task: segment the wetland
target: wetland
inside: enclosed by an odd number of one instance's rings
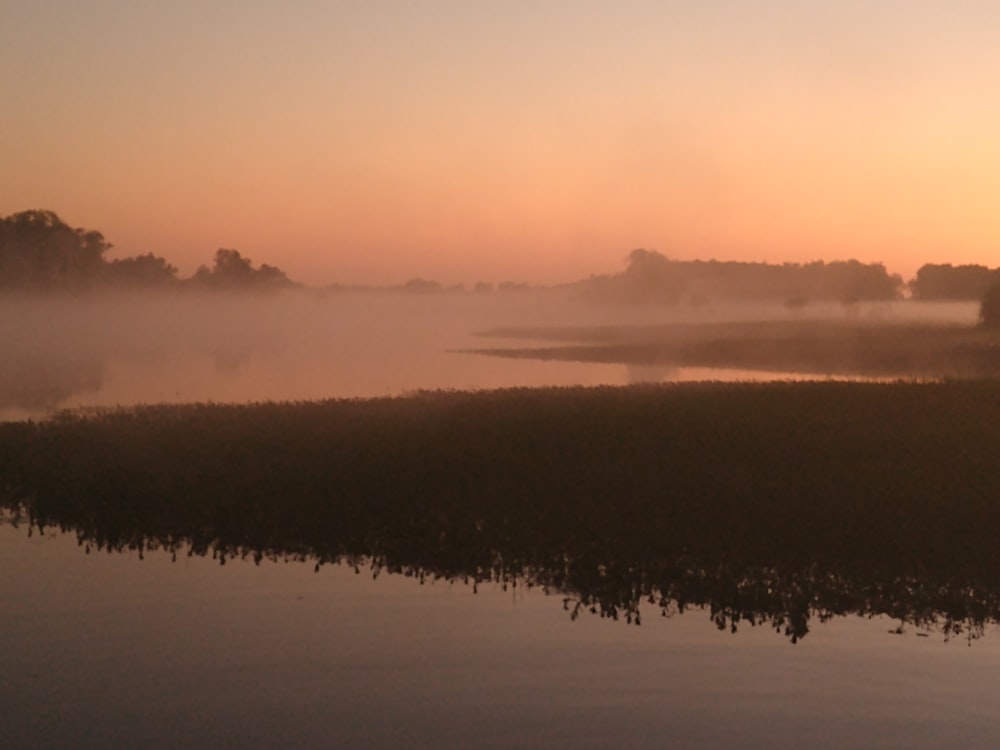
[[[5,421],[0,422],[0,580],[4,593],[1,698],[15,719],[6,730],[15,747],[193,746],[558,747],[650,746],[705,747],[741,741],[751,746],[918,747],[991,742],[996,736],[1000,556],[997,552],[1000,408],[993,335],[976,327],[974,305],[834,307],[806,315],[790,310],[596,310],[554,295],[396,295],[177,300],[5,301],[4,337],[15,356],[1,378]]]

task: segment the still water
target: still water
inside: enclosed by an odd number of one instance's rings
[[[654,613],[638,627],[587,615],[571,621],[558,596],[520,588],[427,581],[336,566],[230,560],[223,566],[209,558],[154,552],[85,554],[72,535],[44,534],[0,524],[0,702],[4,715],[4,748],[367,747],[375,748],[564,747],[922,748],[995,746],[1000,737],[1000,687],[995,678],[1000,661],[1000,639],[994,631],[971,643],[910,627],[898,636],[890,619],[845,617],[815,627],[797,645],[765,626],[720,632],[702,610],[662,619]]]
[[[348,293],[263,298],[245,297],[118,297],[92,300],[0,299],[0,421],[43,417],[61,408],[98,407],[151,403],[276,401],[396,395],[420,389],[486,389],[520,386],[617,385],[643,381],[762,380],[790,377],[791,373],[511,359],[468,353],[470,349],[524,345],[524,341],[477,335],[493,328],[628,325],[788,316],[786,309],[708,308],[611,309],[590,307],[574,302],[566,291],[541,293],[450,294]],[[974,320],[974,310],[969,305],[937,312],[959,320]],[[852,312],[854,316],[899,315],[888,307]]]

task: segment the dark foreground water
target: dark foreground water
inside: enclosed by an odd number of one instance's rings
[[[720,632],[701,609],[664,619],[653,606],[640,627],[585,614],[572,621],[559,596],[535,590],[429,582],[337,566],[228,560],[224,566],[208,557],[172,556],[166,552],[85,554],[73,535],[27,533],[26,528],[0,525],[0,703],[5,748],[272,748],[355,747],[388,748],[546,747],[699,748],[992,747],[1000,740],[1000,636],[991,629],[972,642],[911,626],[896,634],[897,622],[884,618],[843,617],[813,626],[808,637],[795,644],[765,625]]]

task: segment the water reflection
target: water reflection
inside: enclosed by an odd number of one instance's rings
[[[114,522],[75,526],[65,518],[35,517],[29,525],[29,534],[51,525],[75,532],[86,554],[94,550],[137,553],[141,559],[145,551],[165,549],[176,554],[210,556],[223,565],[230,559],[315,561],[316,567],[331,563],[369,569],[376,578],[382,571],[424,579],[462,581],[474,587],[491,580],[507,586],[539,587],[560,597],[572,620],[584,612],[639,625],[650,604],[664,617],[704,608],[718,629],[736,633],[741,626],[768,625],[795,642],[808,634],[813,618],[822,622],[836,616],[857,615],[868,617],[884,615],[900,621],[899,633],[907,626],[975,639],[1000,617],[1000,596],[962,579],[928,581],[885,574],[857,575],[851,560],[840,561],[842,566],[761,566],[741,562],[738,551],[699,560],[667,554],[644,560],[587,556],[566,545],[541,552],[538,560],[517,550],[487,546],[471,555],[465,545],[450,546],[450,532],[442,527],[436,544],[430,537],[401,539],[378,536],[378,529],[349,526],[359,534],[353,538],[333,534],[317,545],[303,529],[284,529],[277,535],[263,528],[242,528],[239,536],[269,540],[265,543],[243,542],[211,526],[187,533],[174,522],[159,533],[136,532]],[[552,560],[562,557],[563,569],[553,568]]]
[[[455,541],[453,526],[423,529],[427,533],[414,538],[411,526],[401,530],[407,537],[381,536],[396,531],[381,523],[362,528],[354,519],[340,525],[324,517],[321,522],[332,529],[349,528],[355,535],[332,533],[319,541],[304,527],[275,530],[242,525],[236,535],[221,527],[183,528],[183,520],[174,519],[155,532],[138,531],[119,521],[89,519],[77,526],[67,517],[33,515],[30,521],[23,519],[30,535],[55,526],[75,533],[82,550],[133,553],[142,558],[147,551],[166,550],[174,555],[209,556],[224,566],[228,560],[291,561],[346,565],[358,572],[368,569],[376,579],[381,573],[400,574],[421,580],[460,581],[475,588],[488,581],[507,587],[539,588],[560,599],[571,620],[585,613],[638,625],[651,614],[667,617],[705,610],[717,629],[737,633],[741,627],[765,626],[785,635],[793,644],[809,633],[812,621],[825,622],[837,616],[888,617],[898,621],[897,634],[909,629],[938,632],[947,640],[957,636],[975,641],[1000,620],[1000,598],[997,581],[946,575],[911,577],[893,571],[861,570],[849,557],[801,567],[779,558],[765,567],[731,546],[695,557],[665,553],[640,559],[628,553],[629,541],[618,539],[618,559],[609,543],[601,555],[594,555],[566,543],[543,549],[534,544],[529,555],[520,544],[495,544],[483,537],[484,525],[465,530],[477,541],[477,549]],[[21,522],[10,516],[3,520],[16,526]]]
[[[36,413],[50,412],[75,397],[100,391],[106,379],[106,371],[104,359],[95,354],[51,351],[41,352],[29,352],[8,348],[4,353],[5,364],[0,370],[0,417],[6,411],[15,412],[15,410]]]
[[[0,617],[5,748],[273,748],[278,747],[451,748],[656,747],[668,736],[671,750],[731,747],[799,748],[805,736],[822,748],[887,748],[992,747],[996,739],[995,707],[1000,697],[994,673],[1000,645],[992,636],[969,649],[933,638],[889,637],[890,620],[845,618],[817,628],[794,649],[765,629],[743,629],[738,638],[716,630],[699,614],[654,621],[636,629],[590,616],[569,624],[557,601],[536,591],[505,592],[486,585],[474,597],[465,585],[424,584],[399,576],[357,575],[344,566],[325,566],[316,574],[308,564],[219,563],[196,556],[171,563],[168,555],[82,554],[68,534],[34,535],[0,526],[0,571],[5,613]]]

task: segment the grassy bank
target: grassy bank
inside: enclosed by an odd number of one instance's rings
[[[0,491],[4,508],[29,516],[33,525],[74,529],[85,546],[114,549],[164,547],[220,556],[297,557],[326,561],[360,561],[417,575],[520,581],[566,592],[572,602],[610,616],[637,617],[640,601],[650,597],[667,611],[692,604],[708,605],[719,622],[767,621],[799,638],[810,616],[844,612],[889,613],[910,621],[979,624],[997,620],[1000,585],[1000,462],[1000,382],[968,381],[936,383],[685,384],[626,388],[515,390],[475,393],[425,393],[406,398],[290,404],[154,406],[93,415],[66,414],[42,423],[0,424]]]
[[[481,332],[485,338],[512,338],[549,344],[512,347],[492,347],[476,349],[476,353],[502,357],[608,363],[643,364],[776,371],[806,374],[904,378],[979,378],[1000,376],[1000,336],[997,332],[968,326],[912,323],[848,322],[826,320],[784,321],[598,327],[520,328],[497,329]]]

